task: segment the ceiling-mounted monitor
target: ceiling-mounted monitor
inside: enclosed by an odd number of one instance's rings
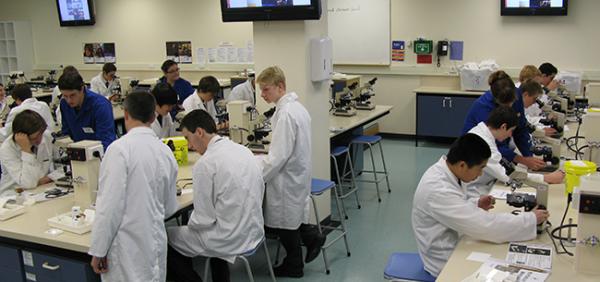
[[[568,0],[500,0],[501,10],[501,16],[526,16],[530,15],[535,16],[541,15],[550,16],[562,16],[567,15]]]
[[[58,12],[59,22],[60,20],[60,26],[73,26],[94,25],[95,23],[94,3],[93,0],[56,0]]]
[[[316,20],[321,18],[321,0],[221,0],[222,18],[223,22],[256,21],[303,20]]]

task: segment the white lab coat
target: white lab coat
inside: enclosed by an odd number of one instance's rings
[[[247,80],[247,81],[234,87],[231,91],[227,100],[229,101],[242,100],[248,101],[252,103],[254,106],[255,102],[254,96],[255,90],[253,87],[250,79]]]
[[[14,194],[14,189],[20,187],[20,188],[31,189],[38,186],[38,180],[47,175],[53,170],[52,159],[52,138],[49,133],[45,133],[39,146],[36,146],[34,153],[26,153],[22,151],[19,145],[14,142],[12,133],[0,146],[0,161],[2,169],[2,176],[0,180],[0,196]]]
[[[485,122],[480,122],[476,127],[472,128],[469,132],[477,135],[483,139],[487,143],[490,148],[491,156],[488,160],[487,164],[483,171],[483,174],[475,180],[467,184],[467,193],[470,198],[478,198],[482,195],[488,195],[496,181],[498,180],[505,183],[510,180],[509,176],[506,174],[506,170],[500,163],[502,156],[497,147],[495,138]],[[543,175],[528,173],[528,178],[533,181],[543,183]]]
[[[45,121],[47,125],[47,132],[52,132],[55,127],[55,123],[48,106],[46,103],[38,101],[36,98],[29,98],[20,103],[22,104],[11,109],[7,117],[6,122],[4,127],[0,129],[0,142],[2,142],[12,133],[12,123],[17,114],[25,110],[31,110],[37,112]]]
[[[262,203],[264,192],[264,184],[260,167],[254,160],[253,155],[249,149],[224,137],[216,136],[210,140],[206,153],[194,164],[193,171],[194,208],[187,226],[168,228],[169,244],[179,252],[188,257],[202,256],[209,257],[220,257],[233,263],[235,255],[244,253],[257,247],[264,237],[264,224],[262,210]]]
[[[297,101],[298,97],[294,92],[285,94],[276,104],[276,110],[271,120],[272,124],[272,139],[268,154],[258,157],[263,170],[263,177],[266,183],[266,193],[264,209],[265,225],[272,228],[295,230],[303,223],[308,223],[309,217],[309,208],[311,184],[311,119],[309,114],[302,104]]]
[[[152,129],[145,127],[136,127],[110,145],[101,164],[98,194],[96,204],[96,213],[91,236],[91,245],[88,253],[95,257],[108,257],[108,272],[102,275],[102,281],[166,281],[166,271],[167,237],[164,222],[165,218],[177,211],[176,189],[177,163],[170,149],[157,138]]]
[[[107,81],[104,79],[102,71],[101,73],[91,79],[90,85],[91,91],[101,95],[107,98],[111,98],[109,97],[113,95],[113,90],[117,88],[119,85],[118,79],[113,79],[112,81],[108,82],[108,86],[106,85]]]
[[[442,156],[438,162],[430,167],[422,176],[414,195],[412,214],[412,225],[420,256],[423,261],[426,270],[432,275],[437,277],[449,258],[461,237],[467,235],[477,239],[498,243],[513,241],[524,241],[534,239],[536,235],[536,218],[534,213],[527,212],[516,215],[508,213],[492,213],[479,208],[475,203],[467,200],[466,186],[459,184],[458,180],[447,166],[445,156]]]
[[[204,103],[196,92],[185,99],[182,105],[186,114],[194,110],[200,109],[204,110],[209,113],[212,118],[214,119],[215,123],[218,123],[216,107],[214,103],[214,99],[212,99],[208,102]]]
[[[10,108],[8,104],[8,99],[5,98],[4,100],[0,101],[0,124],[5,121],[7,117],[10,110]]]
[[[154,119],[154,121],[151,125],[151,127],[157,136],[161,139],[179,135],[176,130],[176,127],[172,119],[171,115],[167,113],[167,115],[163,116],[162,117],[162,125],[159,123],[158,118]],[[159,113],[155,113],[157,117],[159,117]]]

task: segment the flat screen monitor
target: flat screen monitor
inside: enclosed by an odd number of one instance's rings
[[[315,20],[320,19],[321,13],[321,0],[221,0],[222,18],[224,22],[255,21],[288,20]]]
[[[94,5],[93,0],[56,0],[60,25],[61,26],[71,26],[94,25],[95,23]]]
[[[500,0],[501,6],[501,16],[510,16],[517,15],[521,16],[526,15],[567,15],[568,0]]]

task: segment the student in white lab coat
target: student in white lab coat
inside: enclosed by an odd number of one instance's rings
[[[13,126],[14,134],[12,134],[4,141],[0,147],[0,162],[2,165],[2,176],[0,180],[0,196],[14,194],[14,189],[18,188],[31,189],[53,181],[48,175],[53,170],[52,161],[52,150],[51,135],[44,133],[47,126],[43,118],[37,113],[31,110],[25,110],[17,114],[13,122]]]
[[[112,63],[105,63],[102,68],[102,72],[96,76],[91,79],[90,85],[91,91],[101,95],[111,100],[115,99],[118,97],[112,92],[120,86],[119,81],[116,77],[117,67]]]
[[[47,124],[47,129],[48,133],[51,133],[55,125],[55,123],[47,104],[32,97],[32,92],[29,86],[25,84],[18,84],[13,89],[11,94],[17,106],[10,110],[6,119],[5,126],[0,129],[0,142],[3,142],[12,132],[12,122],[17,114],[27,109],[32,110],[40,114]]]
[[[507,213],[491,213],[486,210],[493,208],[494,203],[492,195],[482,196],[476,203],[467,198],[466,187],[465,183],[471,182],[481,175],[491,154],[488,144],[478,136],[470,132],[455,141],[447,155],[442,157],[424,173],[414,195],[412,214],[412,225],[417,243],[419,253],[423,261],[425,270],[433,276],[438,276],[452,253],[461,236],[467,235],[476,239],[499,243],[513,241],[524,241],[534,239],[536,235],[536,225],[545,221],[549,215],[548,211],[535,209],[531,212],[524,212],[518,215]]]
[[[3,127],[6,119],[10,110],[6,96],[6,91],[3,84],[1,82],[0,85],[0,127]]]
[[[299,102],[296,93],[286,93],[285,75],[278,66],[265,68],[257,78],[257,82],[261,90],[261,97],[268,103],[276,103],[276,111],[271,119],[272,127],[272,139],[268,154],[258,157],[263,170],[263,176],[266,183],[266,193],[264,209],[265,223],[268,232],[277,234],[286,251],[286,257],[281,265],[275,269],[275,276],[303,277],[303,265],[301,245],[302,240],[307,248],[307,254],[304,262],[310,262],[319,254],[320,248],[324,243],[326,238],[319,235],[314,226],[308,226],[311,183],[311,118],[304,106]]]
[[[475,180],[467,184],[467,194],[471,197],[479,198],[480,196],[489,194],[496,180],[507,183],[510,179],[500,162],[502,158],[495,141],[501,142],[512,136],[512,133],[518,124],[518,115],[512,108],[505,106],[499,106],[492,111],[486,122],[480,122],[476,127],[472,128],[469,132],[477,135],[483,139],[488,145],[491,151],[491,155],[484,170],[482,175]],[[528,178],[534,182],[554,184],[562,183],[565,174],[558,170],[555,172],[543,175],[542,174],[528,173]]]
[[[157,138],[150,126],[154,119],[155,101],[151,94],[144,92],[135,92],[127,96],[124,102],[124,117],[127,134],[112,143],[108,148],[101,165],[95,219],[93,225],[89,253],[92,257],[91,265],[95,272],[101,274],[103,281],[166,281],[167,237],[164,220],[177,211],[176,189],[177,163],[170,149]]]
[[[255,105],[255,75],[256,74],[252,73],[248,75],[248,79],[243,83],[235,86],[231,91],[227,100],[229,101],[242,100],[248,101]]]
[[[156,118],[151,126],[158,138],[166,138],[179,135],[176,130],[176,127],[170,114],[170,113],[177,104],[177,94],[173,88],[167,83],[160,82],[152,89],[152,93],[156,101],[156,108],[155,112]]]
[[[195,110],[184,117],[181,124],[182,132],[189,143],[189,147],[202,155],[193,167],[194,208],[187,226],[174,227],[168,228],[169,246],[168,267],[168,276],[170,280],[181,281],[198,281],[202,280],[192,268],[192,258],[197,256],[212,257],[211,266],[213,281],[229,281],[229,272],[227,262],[233,263],[235,255],[245,253],[256,248],[264,237],[264,223],[262,209],[264,186],[261,169],[249,149],[217,134],[216,124],[205,110]]]
[[[199,109],[205,110],[209,113],[216,123],[218,123],[216,107],[214,102],[214,98],[220,90],[220,86],[218,81],[215,77],[211,76],[204,76],[199,82],[197,90],[191,95],[184,100],[182,105],[184,109],[186,114],[194,110]]]

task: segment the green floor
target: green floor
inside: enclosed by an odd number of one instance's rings
[[[381,189],[382,195],[382,202],[378,203],[374,184],[362,184],[358,194],[363,208],[357,209],[353,197],[345,200],[349,218],[346,222],[348,227],[348,238],[352,255],[347,257],[343,241],[339,241],[327,250],[331,272],[326,276],[322,255],[304,267],[304,277],[300,279],[279,278],[278,281],[383,281],[383,272],[388,256],[393,252],[399,251],[416,252],[416,245],[410,223],[410,216],[414,191],[421,176],[428,167],[439,159],[441,155],[446,153],[448,145],[421,142],[419,147],[415,147],[414,140],[406,140],[384,139],[383,146],[390,175],[391,194],[387,193],[384,182]],[[264,251],[260,251],[249,260],[254,273],[255,281],[271,281],[267,271]],[[231,267],[232,281],[248,281],[243,265],[240,261],[239,263]],[[274,259],[277,241],[268,241],[272,260]],[[202,260],[198,260],[196,269],[202,274],[204,264]],[[369,155],[365,153],[365,161],[370,161]],[[379,160],[378,153],[374,159]]]

